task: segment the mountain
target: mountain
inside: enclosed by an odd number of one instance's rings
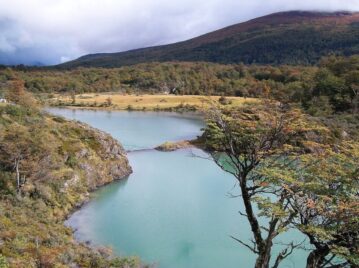
[[[57,66],[61,68],[86,67],[117,67],[146,62],[183,61],[203,61],[221,63],[238,63],[242,62],[248,64],[254,63],[267,64],[314,64],[323,56],[330,54],[338,54],[347,56],[359,53],[359,12],[337,12],[331,13],[323,12],[292,11],[272,14],[234,25],[182,42],[166,45],[151,47],[116,53],[109,53],[91,54]]]

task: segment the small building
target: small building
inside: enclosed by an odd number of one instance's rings
[[[7,103],[7,100],[3,98],[0,98],[0,103]]]

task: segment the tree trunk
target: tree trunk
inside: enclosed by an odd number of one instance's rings
[[[16,174],[17,186],[17,192],[20,193],[20,179],[19,164],[19,160],[17,159],[16,158],[15,163]]]
[[[260,226],[256,217],[253,210],[252,205],[249,194],[246,188],[246,184],[245,179],[242,179],[242,181],[240,181],[240,185],[242,196],[243,201],[248,221],[249,221],[254,238],[258,248],[258,251],[263,252],[265,251],[265,246],[261,234]]]
[[[259,253],[259,255],[257,259],[255,264],[255,268],[269,268],[270,259],[271,255],[270,257],[270,251],[268,252]]]
[[[273,244],[271,239],[267,239],[265,243],[265,250],[261,252],[259,252],[259,255],[256,261],[256,263],[255,268],[269,268],[271,257],[271,251]]]
[[[268,268],[271,256],[271,245],[267,244],[263,239],[261,233],[260,226],[252,208],[251,198],[250,197],[246,187],[246,179],[242,177],[242,180],[240,180],[240,185],[242,196],[243,201],[248,221],[249,221],[253,235],[254,235],[254,239],[256,243],[258,251],[258,256],[255,264],[255,268]]]
[[[321,267],[321,265],[325,262],[325,258],[329,253],[329,248],[327,247],[322,247],[314,250],[310,253],[307,259],[307,263],[306,268],[316,268]]]

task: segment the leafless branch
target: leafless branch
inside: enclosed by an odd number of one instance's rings
[[[230,237],[241,244],[249,249],[254,253],[256,254],[260,253],[256,250],[256,248],[249,245],[239,239],[232,236],[230,236]]]
[[[293,253],[294,250],[303,244],[305,240],[300,243],[297,244],[291,243],[284,249],[278,254],[275,262],[272,268],[277,268],[282,261],[286,258]]]

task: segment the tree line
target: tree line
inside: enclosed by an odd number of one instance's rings
[[[112,69],[96,68],[80,68],[66,71],[35,69],[20,67],[13,69],[6,68],[0,69],[0,89],[6,87],[8,82],[16,76],[25,81],[25,86],[27,90],[36,94],[46,93],[75,94],[94,92],[117,92],[127,94],[140,94],[147,93],[151,94],[164,93],[195,95],[214,95],[270,98],[286,103],[298,103],[313,115],[328,115],[339,112],[358,112],[359,95],[359,56],[345,57],[330,56],[322,59],[318,65],[310,67],[298,66],[282,66],[246,65],[240,64],[224,65],[209,63],[181,63],[177,62],[163,63],[149,63]]]

